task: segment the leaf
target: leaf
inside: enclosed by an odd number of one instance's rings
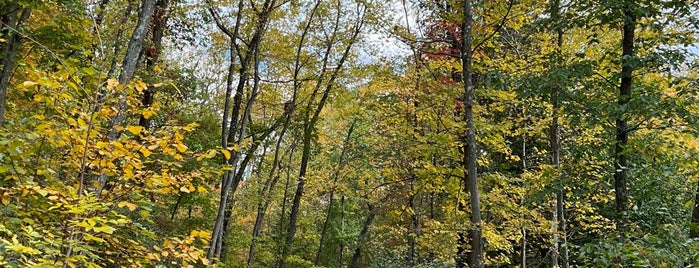
[[[149,109],[144,109],[141,113],[144,118],[147,119],[151,118],[152,116],[156,114],[156,112],[151,108],[147,108]]]
[[[127,129],[130,132],[135,135],[139,135],[143,130],[143,127],[139,126],[128,126]]]
[[[179,152],[181,152],[181,153],[186,151],[187,149],[188,148],[184,145],[180,143],[179,143],[175,145],[177,146],[176,147]]]
[[[135,204],[129,202],[123,201],[121,202],[119,202],[117,206],[120,208],[125,207],[126,207],[131,211],[135,211],[138,206]]]
[[[228,160],[231,158],[231,153],[226,149],[222,149],[221,151],[224,155],[225,159]]]
[[[146,149],[148,148],[142,147],[144,148],[140,148],[139,151],[144,157],[149,157],[151,154],[150,150]]]
[[[93,230],[97,232],[104,232],[102,233],[112,234],[116,229],[110,226],[106,225],[105,226],[97,227],[96,226]]]

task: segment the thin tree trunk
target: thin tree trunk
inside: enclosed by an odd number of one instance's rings
[[[124,27],[127,23],[131,15],[132,10],[133,10],[135,5],[134,0],[129,0],[126,8],[117,26],[116,32],[113,36],[114,44],[113,51],[111,59],[109,68],[106,75],[107,77],[111,77],[117,68],[118,56],[120,51],[123,44],[122,39],[124,32],[125,27]]]
[[[342,235],[344,235],[344,218],[345,214],[344,211],[345,197],[346,196],[342,195],[340,203],[340,218],[341,226],[340,230]],[[339,267],[343,267],[344,249],[344,239],[340,241],[339,249],[338,258]]]
[[[358,239],[357,247],[356,247],[352,258],[349,267],[354,268],[360,267],[359,260],[360,259],[363,246],[367,239],[368,238],[369,228],[373,222],[376,214],[375,211],[375,206],[372,204],[368,204],[369,213],[361,231],[360,232]]]
[[[522,265],[521,263],[521,268],[526,268],[527,266],[527,253],[526,255],[527,243],[526,230],[523,226],[521,229],[522,239],[522,244],[521,259]]]
[[[256,240],[260,237],[266,211],[272,200],[272,194],[276,184],[279,179],[279,174],[277,174],[277,169],[280,163],[281,159],[279,156],[282,141],[285,135],[287,129],[290,123],[290,115],[287,116],[283,127],[279,135],[275,148],[274,158],[270,170],[269,177],[265,183],[259,194],[258,209],[252,233],[252,237],[247,260],[247,267],[251,267],[254,260],[255,248]],[[293,154],[293,146],[292,148],[291,154]]]
[[[416,263],[417,258],[417,254],[416,245],[419,233],[419,217],[416,211],[417,209],[415,202],[415,190],[414,186],[416,182],[416,176],[411,172],[410,191],[408,199],[408,206],[411,210],[410,215],[410,224],[409,231],[407,239],[408,245],[408,254],[407,258],[409,263],[414,266]]]
[[[334,195],[338,180],[340,171],[344,168],[344,160],[351,136],[355,126],[356,121],[355,119],[350,126],[347,134],[344,141],[339,160],[338,166],[333,174],[333,185],[329,195],[328,201],[328,208],[326,216],[324,223],[322,227],[320,240],[314,264],[317,266],[319,266],[324,244],[326,237],[327,231],[332,210],[334,201]]]
[[[623,12],[624,16],[621,64],[621,83],[619,87],[619,92],[618,103],[619,113],[616,122],[616,134],[615,145],[613,154],[614,158],[614,179],[615,195],[617,215],[617,229],[624,240],[627,227],[627,211],[628,203],[627,190],[628,168],[626,148],[628,141],[628,135],[630,130],[628,126],[625,109],[631,98],[632,74],[635,68],[633,63],[634,51],[634,37],[636,25],[636,10],[634,1],[628,0],[624,2]]]
[[[175,216],[178,209],[181,203],[182,199],[184,195],[184,193],[182,192],[180,192],[177,199],[176,204],[175,204],[171,213],[170,221],[174,221]]]
[[[19,32],[22,23],[29,18],[31,11],[29,8],[22,8],[17,5],[11,5],[7,8],[10,14],[2,18],[2,34],[1,36],[6,40],[4,45],[2,45],[2,68],[0,71],[0,127],[3,127],[5,116],[7,90],[14,66],[16,58],[16,55],[21,44],[21,38]],[[14,8],[22,10],[20,15],[18,16]]]
[[[306,178],[307,167],[310,159],[311,140],[314,133],[317,122],[336,80],[344,64],[348,57],[352,47],[357,40],[359,34],[363,27],[365,20],[366,10],[362,10],[352,31],[349,41],[330,78],[327,83],[317,106],[311,107],[324,79],[323,78],[326,71],[329,57],[335,42],[338,32],[340,13],[338,15],[330,41],[325,53],[320,74],[316,81],[316,85],[309,101],[304,126],[303,142],[301,163],[299,173],[297,188],[293,199],[286,239],[282,252],[281,258],[278,264],[279,268],[286,268],[286,258],[291,251],[291,249],[296,231],[296,226],[301,199],[303,195]],[[311,117],[310,113],[313,107],[313,113]],[[338,5],[338,13],[340,12]]]
[[[555,167],[557,179],[556,188],[556,201],[552,215],[554,224],[553,225],[554,244],[551,256],[552,260],[552,267],[569,267],[567,248],[566,222],[564,212],[564,199],[565,195],[563,181],[560,172],[560,151],[559,120],[560,104],[559,97],[561,85],[555,85],[551,87],[551,93],[550,100],[553,108],[552,113],[552,122],[550,132],[551,164]],[[563,31],[560,20],[560,0],[553,0],[551,6],[551,17],[554,22],[553,30],[556,34],[556,54],[557,59],[551,69],[552,71],[560,67],[562,60]]]
[[[238,16],[235,27],[235,29],[232,33],[223,23],[217,12],[210,6],[209,10],[216,23],[217,27],[229,37],[231,56],[227,84],[226,96],[222,126],[222,147],[227,148],[229,142],[234,141],[237,134],[238,138],[236,142],[240,143],[245,135],[245,123],[248,117],[246,113],[249,112],[249,108],[253,101],[252,96],[242,116],[240,116],[242,104],[243,92],[249,76],[250,63],[256,58],[261,41],[266,29],[270,14],[275,6],[275,0],[267,0],[264,2],[262,12],[259,13],[258,21],[248,47],[247,53],[243,54],[238,53],[237,45],[238,37],[238,31],[241,21],[240,14],[241,16],[243,5],[243,0],[238,1]],[[219,257],[223,246],[223,239],[226,228],[224,227],[228,204],[228,198],[234,183],[235,185],[233,172],[229,171],[222,179],[222,185],[220,201],[209,250],[207,254],[207,259],[212,260]],[[233,74],[235,67],[234,51],[238,55],[241,61],[237,79],[238,83],[235,92],[228,131],[226,129],[228,116],[229,98],[232,91],[232,82],[235,77]],[[240,154],[234,151],[228,164],[237,164]],[[256,62],[254,68],[257,68],[258,62]]]
[[[480,199],[478,187],[477,162],[478,152],[475,135],[475,127],[473,111],[474,101],[475,96],[473,92],[474,88],[472,77],[472,9],[471,0],[463,0],[463,6],[464,16],[462,28],[462,45],[461,52],[463,85],[464,89],[464,118],[467,128],[467,133],[462,139],[465,148],[463,158],[463,165],[467,175],[464,183],[470,195],[470,205],[471,211],[470,221],[472,225],[469,232],[470,246],[470,254],[467,254],[466,245],[466,236],[461,232],[458,233],[458,246],[456,264],[457,267],[465,267],[467,262],[471,268],[476,268],[483,267],[483,250],[481,228],[481,222]]]

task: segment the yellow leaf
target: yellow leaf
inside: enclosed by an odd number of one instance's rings
[[[139,213],[141,216],[145,217],[149,216],[149,211],[145,210],[140,210]]]
[[[190,193],[190,191],[188,187],[184,186],[183,185],[180,189],[181,192]]]
[[[142,114],[145,119],[148,119],[157,113],[151,108],[149,108],[144,110],[143,109]]]
[[[197,192],[202,193],[206,193],[207,191],[205,187],[201,186],[197,186]]]
[[[138,150],[140,151],[138,152],[141,152],[144,157],[147,157],[151,155],[150,149],[149,151],[147,148],[142,148]]]
[[[103,226],[99,227],[95,227],[93,230],[97,232],[102,232],[110,234],[112,234],[116,229],[112,227],[108,226]]]
[[[4,195],[0,198],[0,202],[1,200],[2,204],[7,205],[9,205],[10,201],[9,197]]]
[[[228,160],[231,158],[231,154],[228,150],[224,149],[221,150],[224,155],[225,159]]]
[[[127,129],[130,132],[135,135],[139,135],[143,129],[143,127],[139,126],[128,126]]]
[[[121,202],[119,202],[117,206],[121,208],[123,207],[127,207],[130,211],[134,211],[137,207],[137,205],[129,202],[123,201]]]
[[[39,83],[31,81],[30,81],[26,81],[24,82],[17,87],[20,88],[24,88],[36,85]]]
[[[113,89],[119,84],[117,80],[112,78],[107,80],[107,88],[111,90],[112,89]]]
[[[188,148],[184,145],[180,143],[179,143],[175,145],[177,146],[176,147],[179,152],[185,152],[187,149]]]

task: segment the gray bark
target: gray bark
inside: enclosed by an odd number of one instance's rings
[[[463,165],[467,175],[464,183],[470,196],[470,207],[471,211],[470,221],[472,225],[469,230],[468,239],[462,231],[458,234],[457,267],[465,267],[467,262],[470,268],[483,267],[483,246],[482,242],[480,200],[478,185],[477,162],[478,150],[475,136],[476,134],[473,111],[474,102],[475,97],[473,92],[474,88],[472,76],[472,9],[471,0],[463,0],[462,7],[464,14],[462,29],[462,46],[461,50],[462,72],[462,76],[464,92],[463,98],[464,102],[464,119],[467,128],[467,132],[461,140],[465,147],[463,158]],[[470,253],[467,253],[466,246],[467,240],[470,240]]]
[[[16,55],[21,44],[21,38],[19,32],[22,23],[28,19],[31,13],[30,8],[23,8],[18,5],[12,5],[12,4],[3,9],[8,11],[8,14],[2,18],[2,35],[0,36],[6,40],[4,45],[0,48],[2,51],[2,66],[0,72],[0,127],[3,126],[5,117],[7,89],[8,89],[11,76],[13,71],[16,58]],[[19,9],[22,12],[18,15]]]

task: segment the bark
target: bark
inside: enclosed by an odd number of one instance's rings
[[[553,267],[569,267],[567,245],[566,219],[564,213],[565,206],[564,205],[565,200],[564,183],[560,174],[560,151],[559,120],[560,104],[559,97],[561,85],[554,85],[551,89],[550,101],[553,107],[552,116],[552,122],[550,132],[551,164],[555,167],[557,176],[556,198],[553,213],[553,226],[554,242],[551,256]],[[551,6],[551,17],[554,22],[553,30],[556,34],[556,54],[557,59],[551,70],[561,67],[562,59],[563,31],[560,24],[560,0],[553,0]]]
[[[2,57],[1,61],[2,65],[0,72],[0,127],[3,126],[5,117],[7,89],[8,89],[11,76],[13,71],[17,53],[21,44],[21,37],[18,31],[19,31],[23,23],[29,18],[31,11],[29,8],[23,8],[18,5],[10,4],[5,10],[9,11],[6,15],[2,17],[2,22],[1,37],[6,40],[0,49],[2,52]],[[18,16],[19,9],[21,12]]]
[[[350,268],[354,268],[361,267],[359,261],[364,243],[368,240],[369,228],[373,222],[376,214],[375,211],[376,207],[372,204],[368,204],[369,213],[361,231],[358,238],[358,244],[355,250],[349,266]]]
[[[621,82],[619,88],[618,106],[620,110],[616,120],[616,136],[614,150],[613,154],[615,171],[614,176],[615,198],[617,214],[617,228],[623,240],[627,227],[627,216],[628,200],[627,193],[628,165],[627,153],[623,151],[627,148],[629,129],[625,110],[627,105],[631,98],[632,74],[635,68],[633,64],[634,52],[634,37],[636,26],[635,4],[632,0],[626,0],[623,9],[624,18],[621,64]]]
[[[314,264],[319,267],[324,244],[326,237],[332,210],[334,202],[334,196],[339,176],[340,171],[344,168],[345,161],[344,161],[347,149],[349,146],[350,139],[355,126],[356,121],[353,121],[349,128],[348,132],[345,138],[341,152],[338,165],[333,175],[333,187],[330,192],[328,200],[328,207],[325,220],[322,227],[320,240]]]
[[[137,23],[128,45],[127,51],[123,58],[122,69],[118,78],[119,84],[127,84],[134,76],[138,59],[144,39],[148,31],[148,26],[155,8],[155,0],[143,0]],[[110,130],[107,136],[109,141],[117,140],[121,132],[115,128],[122,125],[125,118],[123,113],[126,107],[126,91],[119,92],[119,100],[116,106],[117,114],[110,120],[108,129]],[[96,196],[99,197],[102,195],[102,191],[106,185],[109,178],[105,174],[101,174],[99,178],[99,188],[97,189]]]
[[[143,44],[143,42],[147,34],[151,19],[155,9],[156,0],[143,0],[136,27],[130,39],[122,64],[122,69],[118,78],[119,84],[127,84],[134,76],[138,60]],[[114,128],[117,126],[122,126],[124,119],[124,111],[126,107],[126,92],[120,92],[119,101],[116,108],[118,114],[110,121],[110,131],[108,135],[109,140],[112,141],[117,139],[120,133]]]
[[[344,194],[341,198],[340,203],[340,212],[341,234],[344,234],[344,217],[345,215],[344,210],[345,198]],[[339,267],[343,267],[344,249],[344,240],[340,242],[338,255],[338,259]]]
[[[691,221],[689,226],[690,228],[690,238],[699,238],[699,183],[698,181],[697,188],[695,195],[695,200]]]
[[[416,211],[417,209],[415,202],[415,191],[414,187],[416,182],[416,177],[411,170],[410,193],[408,200],[408,206],[411,210],[410,215],[410,224],[409,231],[407,239],[408,245],[408,263],[414,266],[418,257],[416,247],[417,241],[419,234],[419,217]]]
[[[250,75],[249,71],[251,63],[256,59],[259,46],[269,21],[269,16],[275,7],[275,0],[265,0],[262,11],[259,13],[258,22],[254,29],[247,51],[243,54],[238,48],[239,30],[244,0],[239,0],[238,5],[238,14],[233,33],[226,27],[216,11],[210,6],[209,10],[218,28],[229,37],[231,57],[229,64],[229,68],[222,126],[222,147],[227,149],[229,142],[235,141],[239,144],[243,140],[246,122],[248,118],[249,108],[254,101],[254,92],[241,116],[243,93],[245,86]],[[206,258],[213,262],[214,258],[219,258],[222,251],[225,229],[225,222],[228,204],[228,198],[236,177],[231,172],[227,172],[222,179],[221,197],[208,253]],[[240,64],[237,74],[238,83],[235,89],[229,127],[226,129],[230,104],[229,99],[233,89],[233,82],[236,78],[234,74],[236,69],[234,55],[237,55],[240,60]],[[234,152],[227,163],[237,165],[240,155],[238,152]],[[256,60],[254,68],[259,68]]]
[[[131,15],[131,13],[134,8],[135,4],[135,0],[129,0],[126,8],[121,18],[116,32],[113,36],[114,44],[112,56],[109,68],[106,75],[107,77],[111,77],[114,72],[115,72],[117,68],[117,64],[118,60],[117,59],[120,51],[123,44],[122,39],[124,32],[124,25],[126,25]]]
[[[464,183],[470,196],[470,204],[471,214],[470,219],[471,225],[467,239],[465,234],[461,231],[457,234],[458,238],[458,245],[456,263],[458,267],[465,267],[467,262],[470,268],[483,267],[483,249],[481,227],[481,222],[480,199],[478,187],[477,161],[478,151],[475,135],[476,132],[475,127],[473,111],[474,101],[475,96],[473,92],[474,88],[472,76],[472,9],[471,0],[463,0],[464,18],[462,28],[462,45],[461,52],[463,85],[464,89],[464,119],[467,129],[466,135],[461,139],[465,147],[463,158],[463,165],[467,175]],[[470,253],[466,252],[467,240],[470,240]]]
[[[152,34],[151,39],[152,43],[150,47],[145,48],[143,53],[146,57],[146,69],[149,71],[153,71],[159,59],[162,48],[162,40],[167,24],[168,16],[169,0],[157,0],[155,13],[152,22]],[[148,85],[142,96],[141,100],[143,108],[147,108],[151,107],[154,101],[155,88],[151,85]],[[151,119],[141,115],[139,121],[139,125],[145,129],[149,129],[151,124]]]

